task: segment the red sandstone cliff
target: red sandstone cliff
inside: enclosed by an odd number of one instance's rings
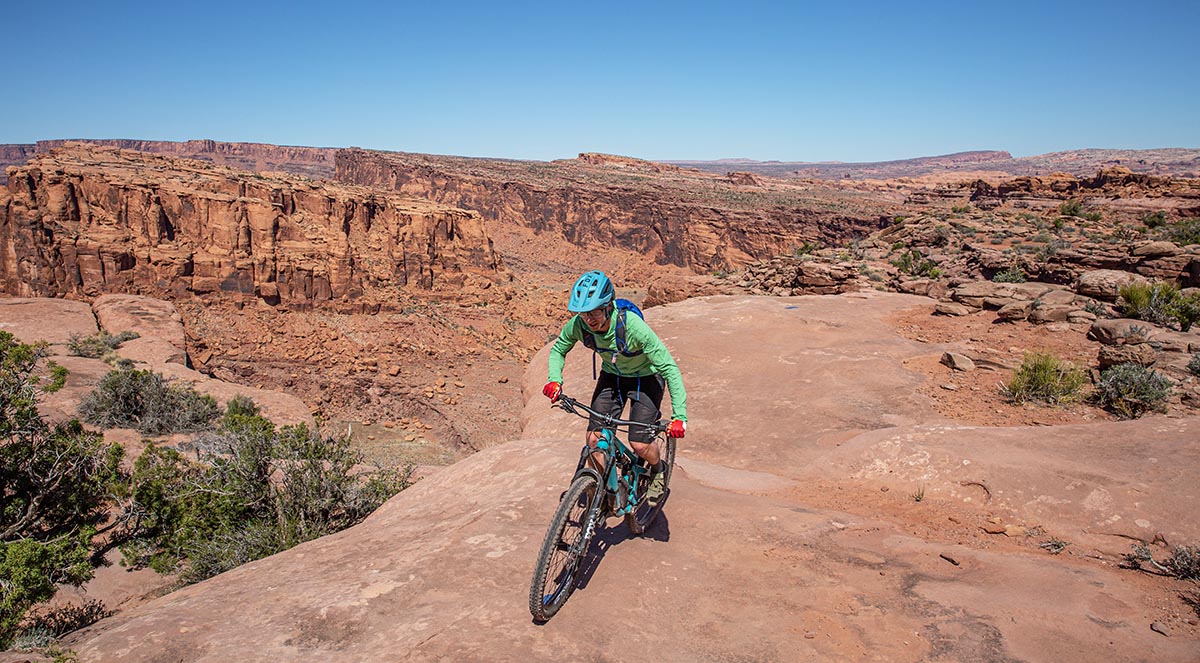
[[[729,182],[725,177],[681,169],[665,172],[661,167],[639,172],[636,160],[623,160],[614,168],[614,158],[585,155],[579,160],[566,160],[549,163],[472,159],[350,149],[336,153],[336,180],[384,188],[479,212],[485,219],[559,233],[572,243],[584,246],[596,244],[640,252],[657,263],[685,266],[701,272],[743,265],[753,260],[785,253],[807,241],[835,243],[854,236],[864,236],[888,224],[892,210],[885,201],[857,199],[853,205],[824,202],[803,184],[781,184],[753,192]]]
[[[368,305],[378,290],[398,285],[429,289],[495,277],[499,266],[478,214],[351,186],[323,184],[283,176],[267,177],[203,163],[86,144],[70,144],[11,170],[6,193],[0,195],[0,269],[6,294],[25,296],[93,295],[110,291],[180,296],[220,293],[262,298],[269,303],[301,307],[323,302]]]
[[[262,172],[269,171],[278,171],[300,175],[316,179],[327,179],[332,175],[335,148],[272,145],[263,143],[225,142],[205,139],[184,141],[154,141],[117,139],[113,140],[90,140],[82,142],[205,161],[238,169]],[[37,153],[44,153],[73,141],[47,140],[37,142]]]

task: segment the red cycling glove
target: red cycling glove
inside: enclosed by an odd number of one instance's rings
[[[543,388],[543,394],[553,403],[558,401],[562,391],[560,382],[548,382]]]
[[[682,438],[685,436],[686,426],[686,422],[674,418],[671,422],[666,431],[667,437],[678,438]]]

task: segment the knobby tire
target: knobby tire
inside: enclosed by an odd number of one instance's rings
[[[625,523],[630,532],[635,536],[643,534],[654,521],[660,513],[669,493],[670,480],[672,475],[676,444],[675,438],[667,437],[662,446],[662,454],[661,459],[664,464],[664,475],[663,494],[657,504],[652,505],[643,500],[635,510],[625,516]],[[643,497],[645,493],[640,493],[639,498]]]
[[[577,476],[562,498],[549,526],[536,563],[531,583],[529,602],[530,612],[536,621],[543,622],[550,619],[560,609],[574,589],[580,565],[587,552],[590,539],[584,540],[589,520],[596,518],[594,511],[600,508],[599,500],[595,499],[599,487],[595,477],[589,474]]]

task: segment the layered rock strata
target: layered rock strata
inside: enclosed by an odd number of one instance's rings
[[[687,267],[699,272],[735,267],[784,253],[809,240],[832,244],[871,233],[890,222],[892,209],[879,201],[864,201],[859,207],[823,205],[796,184],[751,191],[720,176],[681,169],[666,171],[661,167],[639,169],[637,160],[620,161],[584,154],[580,159],[546,163],[454,158],[348,149],[337,152],[335,178],[342,182],[382,187],[479,212],[488,221],[519,224],[540,231],[557,232],[575,245],[606,245],[639,252],[656,262]]]
[[[296,308],[325,303],[369,304],[375,291],[395,286],[434,289],[477,281],[485,288],[498,275],[499,265],[479,214],[358,187],[317,183],[283,175],[267,177],[198,162],[86,144],[72,144],[35,158],[28,165],[9,169],[7,192],[0,195],[0,268],[6,294],[22,296],[93,296],[111,291],[176,297],[208,294],[252,298]]]
[[[163,141],[120,139],[81,139],[76,141],[58,140],[44,140],[29,144],[0,145],[0,185],[4,182],[4,171],[7,166],[22,164],[36,155],[45,154],[70,142],[82,142],[205,161],[244,170],[285,172],[320,179],[328,179],[333,173],[333,159],[337,148],[290,146],[242,142],[225,142],[206,139],[182,141]]]

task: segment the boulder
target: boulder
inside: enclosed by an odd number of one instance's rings
[[[1118,270],[1101,269],[1088,271],[1080,275],[1075,289],[1077,294],[1114,303],[1118,299],[1120,288],[1133,283],[1144,283],[1148,282],[1146,278],[1134,273]]]
[[[1070,314],[1078,309],[1074,306],[1070,305],[1040,305],[1040,302],[1033,305],[1028,317],[1029,321],[1038,324],[1068,321]]]
[[[1168,256],[1150,257],[1138,263],[1134,268],[1137,273],[1154,280],[1189,281],[1184,285],[1190,285],[1190,268],[1195,259],[1191,255],[1182,254]]]
[[[1181,248],[1172,242],[1168,241],[1152,241],[1133,248],[1130,252],[1130,256],[1147,257],[1175,256],[1183,252]]]
[[[1058,306],[1074,304],[1078,300],[1078,296],[1074,292],[1064,289],[1054,289],[1038,297],[1035,306]]]
[[[955,288],[952,294],[953,299],[968,306],[982,308],[986,300],[997,302],[1001,300],[1034,300],[1054,288],[1050,285],[1036,282],[1018,283],[998,283],[987,281],[976,281],[961,285]]]
[[[1157,332],[1162,330],[1142,320],[1126,319],[1099,319],[1093,323],[1087,335],[1089,339],[1107,345],[1118,345],[1143,343],[1155,337]]]
[[[1077,309],[1069,312],[1067,316],[1068,322],[1075,323],[1093,323],[1097,318],[1097,316],[1089,311],[1081,309]]]
[[[973,361],[968,357],[959,353],[946,351],[942,356],[940,362],[954,370],[963,372],[975,370],[976,367]]]
[[[1028,301],[1014,301],[1000,308],[997,315],[999,319],[1006,321],[1019,321],[1027,319],[1033,307],[1033,303]]]
[[[963,304],[952,302],[940,302],[935,306],[934,315],[963,316],[968,315],[974,311]]]
[[[1138,343],[1118,346],[1108,345],[1101,347],[1098,359],[1099,368],[1103,370],[1115,365],[1125,363],[1133,363],[1148,366],[1154,365],[1157,355],[1149,343]]]

